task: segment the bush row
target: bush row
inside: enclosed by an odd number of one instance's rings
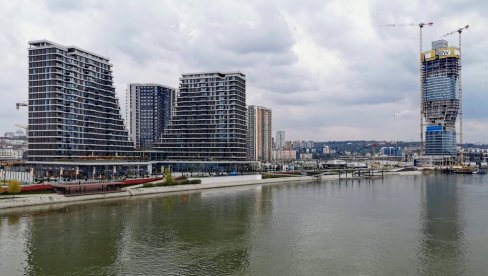
[[[146,187],[151,187],[170,186],[184,185],[193,184],[201,184],[201,180],[199,179],[190,180],[185,177],[177,177],[172,181],[170,182],[166,181],[159,183],[147,183],[143,184],[143,187],[148,188]]]

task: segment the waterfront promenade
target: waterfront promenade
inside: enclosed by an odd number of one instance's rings
[[[297,182],[314,180],[315,178],[308,176],[287,177],[268,179],[261,179],[243,178],[239,176],[230,176],[226,177],[204,178],[203,184],[195,184],[142,188],[142,184],[123,189],[118,192],[112,192],[108,193],[73,196],[68,197],[61,194],[45,194],[19,195],[12,198],[2,198],[0,201],[0,209],[41,205],[63,203],[80,202],[135,196],[164,193],[187,191],[238,186],[264,184]],[[332,180],[339,179],[339,176],[327,176]],[[210,181],[213,179],[217,181]]]
[[[220,188],[249,185],[271,184],[296,182],[311,181],[317,181],[317,178],[312,176],[303,176],[285,177],[266,179],[256,178],[257,175],[246,175],[242,176],[209,177],[201,178],[203,184],[193,184],[170,186],[164,186],[145,188],[140,185],[128,187],[119,191],[113,191],[109,193],[80,195],[78,196],[67,196],[60,194],[45,194],[19,195],[13,198],[9,198],[5,197],[0,200],[0,209],[41,205],[64,203],[79,203],[88,201],[109,199],[136,196],[181,192],[188,191]],[[346,181],[349,179],[358,179],[354,177],[345,178],[344,175],[322,175],[319,181],[330,181],[337,180]],[[385,172],[385,175],[417,175],[422,173],[419,171],[411,171],[407,172]],[[161,180],[153,182],[155,183]]]

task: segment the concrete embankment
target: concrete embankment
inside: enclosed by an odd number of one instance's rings
[[[0,209],[51,204],[85,202],[83,201],[99,200],[126,197],[144,195],[166,193],[207,189],[219,188],[237,186],[265,184],[284,183],[306,181],[314,180],[315,178],[308,176],[289,177],[266,179],[257,179],[254,177],[243,177],[238,176],[234,177],[226,177],[202,178],[202,184],[194,184],[174,186],[163,186],[159,187],[143,188],[139,186],[129,187],[125,191],[101,194],[75,196],[67,197],[63,195],[53,194],[25,195],[19,195],[13,198],[4,198],[0,199]],[[330,179],[337,179],[337,175],[336,177]]]

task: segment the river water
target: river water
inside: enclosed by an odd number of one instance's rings
[[[474,175],[433,175],[429,176],[389,176],[382,180],[371,180],[251,186],[205,190],[179,194],[129,198],[70,205],[28,208],[0,212],[0,275],[282,275],[488,275],[488,176]]]

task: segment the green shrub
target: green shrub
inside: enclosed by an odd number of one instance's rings
[[[17,180],[9,180],[8,183],[7,188],[7,192],[13,196],[13,198],[15,194],[20,193],[21,189],[21,182]]]
[[[161,186],[172,186],[177,185],[177,182],[167,183],[165,182],[160,185]]]
[[[164,171],[164,175],[165,183],[168,185],[174,185],[175,181],[170,169],[169,168],[165,168]]]
[[[194,180],[190,180],[189,184],[201,184],[201,180],[199,179],[192,179]]]
[[[187,179],[183,179],[185,180],[181,180],[176,183],[176,185],[183,185],[190,184],[190,181]]]

